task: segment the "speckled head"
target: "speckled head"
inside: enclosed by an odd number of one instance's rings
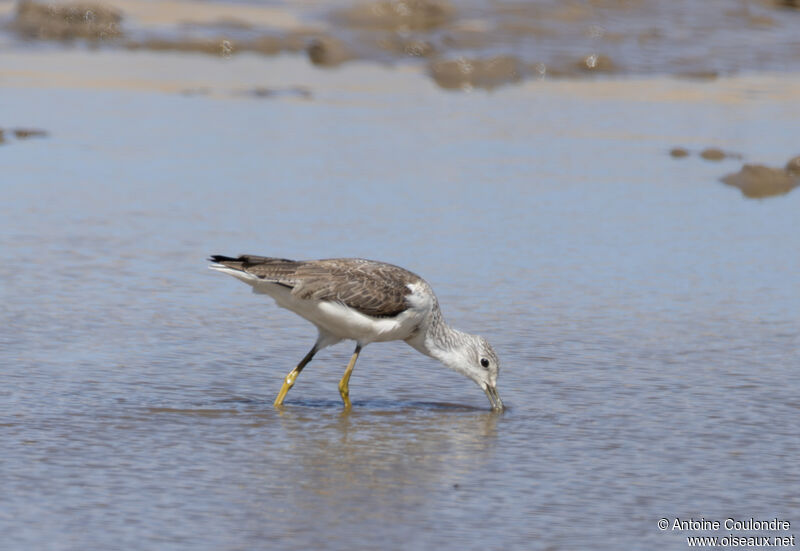
[[[450,346],[433,354],[446,366],[465,375],[474,381],[485,393],[491,404],[493,410],[501,412],[504,408],[504,404],[500,398],[496,387],[500,368],[498,357],[492,347],[486,339],[476,335],[472,335],[455,330],[451,330]]]

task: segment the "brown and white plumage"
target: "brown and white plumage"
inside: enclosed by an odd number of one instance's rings
[[[338,301],[366,315],[378,317],[391,317],[399,314],[408,308],[405,298],[411,292],[406,285],[423,281],[420,277],[397,266],[361,259],[332,259],[309,261],[299,261],[244,255],[236,259],[216,256],[211,259],[225,266],[257,276],[262,281],[280,284],[292,289],[292,294],[300,300]]]
[[[294,312],[314,324],[319,333],[316,343],[300,364],[287,376],[275,404],[280,406],[297,376],[318,350],[346,339],[356,340],[356,349],[339,386],[343,401],[349,407],[349,378],[361,348],[369,343],[402,339],[419,351],[470,377],[484,390],[494,409],[504,408],[495,388],[499,366],[496,354],[485,339],[450,328],[444,321],[436,297],[428,283],[416,274],[394,265],[363,259],[331,259],[303,261],[247,255],[236,258],[216,255],[208,259],[215,263],[210,268],[232,275],[250,285],[254,292],[271,296],[277,304]]]

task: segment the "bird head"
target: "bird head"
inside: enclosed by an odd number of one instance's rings
[[[491,404],[493,410],[501,411],[505,408],[496,388],[500,366],[497,356],[488,341],[483,337],[461,333],[460,345],[451,350],[445,357],[441,359],[446,366],[465,375],[474,381],[485,393]]]

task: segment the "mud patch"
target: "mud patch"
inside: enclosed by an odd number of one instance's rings
[[[203,39],[195,38],[179,39],[151,38],[140,41],[129,41],[125,43],[125,47],[132,50],[137,50],[142,49],[154,51],[169,51],[203,53],[212,55],[227,56],[232,55],[236,50],[234,43],[226,38]]]
[[[460,58],[455,60],[434,61],[429,66],[430,74],[438,85],[445,89],[454,90],[458,89],[467,90],[474,88],[492,89],[502,85],[522,80],[522,66],[517,58],[509,56],[501,56],[484,60]]]
[[[454,18],[455,10],[449,3],[435,0],[391,0],[359,4],[355,6],[337,11],[332,16],[333,21],[350,27],[378,30],[399,31],[403,32],[432,30],[443,26]]]
[[[258,87],[238,92],[237,95],[258,99],[297,98],[295,99],[311,100],[312,94],[308,88],[300,86],[292,86],[290,87],[276,88]]]
[[[598,54],[590,54],[576,62],[575,67],[578,71],[585,73],[610,73],[617,72],[619,69],[609,56]]]
[[[739,172],[727,175],[720,180],[724,183],[739,189],[746,198],[764,198],[773,196],[784,195],[800,185],[800,174],[791,173],[783,169],[779,169],[756,164],[745,164]]]
[[[740,154],[731,152],[726,152],[720,149],[714,147],[710,147],[701,151],[699,154],[700,157],[706,160],[713,161],[719,161],[723,160],[727,158],[734,159],[741,159],[742,157]]]
[[[16,128],[12,130],[13,135],[18,139],[23,139],[45,137],[49,134],[45,131],[40,129],[26,128]]]
[[[707,81],[711,81],[716,79],[719,77],[719,73],[717,71],[709,70],[698,70],[694,71],[690,71],[680,72],[676,73],[676,77],[681,78],[688,80]]]
[[[17,5],[15,17],[11,24],[11,28],[24,37],[30,39],[53,40],[71,40],[80,38],[91,40],[115,39],[123,35],[120,26],[123,17],[119,11],[98,3],[41,4],[28,0],[21,0]]]
[[[734,152],[727,152],[715,147],[708,147],[697,153],[698,156],[705,160],[717,162],[727,159],[742,159],[742,155]],[[685,158],[692,154],[691,151],[683,147],[677,146],[669,150],[670,156],[674,158]]]
[[[246,36],[233,30],[227,33],[220,33],[213,36],[152,36],[137,40],[130,40],[125,43],[125,47],[132,50],[171,51],[197,53],[227,57],[234,55],[239,52],[250,52],[266,55],[275,55],[285,52],[298,52],[304,50],[318,33],[298,31],[282,35],[251,33]]]
[[[342,41],[334,37],[327,36],[323,37],[317,37],[310,42],[306,50],[309,59],[314,65],[331,67],[337,66],[355,57],[349,47]]]
[[[8,142],[10,137],[12,136],[18,140],[24,140],[32,138],[39,138],[48,136],[48,133],[44,130],[32,128],[15,128],[7,130],[0,128],[0,145]]]
[[[700,152],[700,157],[706,160],[714,161],[718,161],[723,160],[726,156],[725,152],[719,149],[715,148],[707,148]]]

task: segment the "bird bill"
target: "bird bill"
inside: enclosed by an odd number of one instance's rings
[[[485,392],[492,406],[492,409],[496,411],[500,411],[504,410],[504,405],[500,397],[496,388],[488,385],[484,386],[484,392]]]

